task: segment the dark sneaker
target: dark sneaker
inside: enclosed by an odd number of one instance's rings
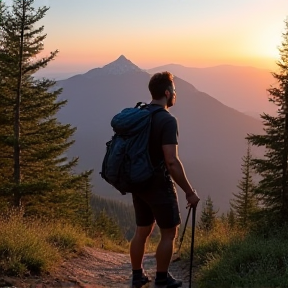
[[[158,286],[166,286],[168,288],[173,288],[182,287],[182,281],[177,279],[173,278],[171,274],[168,271],[167,276],[167,278],[165,279],[155,279],[155,285]]]
[[[148,276],[144,273],[143,272],[141,276],[141,274],[139,275],[133,275],[132,282],[132,288],[140,288],[149,282],[151,281],[149,280]]]

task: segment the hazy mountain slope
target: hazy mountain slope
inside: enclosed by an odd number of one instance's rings
[[[259,117],[259,114],[265,112],[274,113],[276,107],[268,101],[268,95],[267,90],[270,86],[276,84],[269,70],[255,68],[251,67],[231,66],[227,65],[205,68],[201,68],[185,67],[181,65],[174,64],[170,64],[148,70],[149,73],[153,73],[167,70],[190,83],[194,85],[199,90],[207,93],[220,101],[224,104],[237,110],[246,113],[255,117]]]
[[[176,78],[177,101],[176,106],[171,108],[170,112],[176,116],[179,122],[179,128],[180,156],[186,168],[187,175],[204,201],[209,194],[214,201],[215,205],[223,210],[228,209],[231,194],[236,191],[236,185],[241,176],[240,168],[241,158],[246,153],[246,144],[245,137],[247,133],[261,133],[262,125],[259,121],[224,105],[207,94],[200,92],[192,85],[182,79]],[[151,101],[147,86],[150,78],[149,74],[145,72],[132,70],[121,74],[99,74],[93,78],[80,75],[58,82],[58,86],[63,87],[62,97],[69,100],[67,106],[62,109],[59,114],[59,120],[66,123],[70,123],[78,128],[75,136],[76,142],[68,153],[72,156],[80,156],[80,162],[79,169],[96,169],[93,178],[94,190],[97,194],[124,201],[130,201],[130,196],[122,196],[102,179],[98,173],[101,168],[102,161],[105,151],[105,144],[113,135],[110,121],[114,114],[126,107],[133,106],[139,101]],[[179,191],[181,206],[183,210],[186,202],[183,192]]]
[[[191,177],[196,188],[203,196],[203,201],[210,194],[217,207],[229,208],[229,200],[231,193],[237,191],[236,185],[241,176],[240,167],[242,162],[241,158],[246,152],[247,145],[245,139],[247,132],[252,133],[262,133],[262,124],[257,120],[228,107],[204,93],[198,91],[188,83],[180,79],[176,79],[176,84],[178,96],[178,102],[171,112],[177,116],[180,126],[180,155],[185,165],[187,173]]]

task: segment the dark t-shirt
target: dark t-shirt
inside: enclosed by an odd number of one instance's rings
[[[163,110],[157,112],[153,115],[150,138],[149,143],[149,148],[150,156],[153,166],[157,166],[164,160],[164,156],[162,148],[162,145],[173,144],[178,144],[178,130],[177,121],[175,117],[171,115],[168,111],[163,108]],[[151,104],[149,109],[153,110],[159,107],[159,105]]]
[[[156,169],[150,185],[143,187],[144,190],[139,189],[134,193],[132,194],[137,226],[148,226],[153,224],[155,220],[160,228],[165,229],[175,227],[181,223],[180,215],[176,191],[176,188],[172,179],[165,168],[165,171],[162,166],[161,169]],[[176,118],[163,108],[154,114],[152,120],[150,139],[149,146],[150,157],[153,165],[156,167],[164,161],[164,154],[162,149],[162,145],[174,144],[178,144],[178,135],[177,122]],[[159,108],[159,105],[150,105],[149,109],[153,110]]]

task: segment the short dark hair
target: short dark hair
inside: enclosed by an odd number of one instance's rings
[[[148,87],[153,99],[158,100],[165,96],[165,91],[170,88],[172,87],[173,81],[173,76],[170,72],[166,71],[165,72],[157,73],[152,76],[149,82],[149,83]]]

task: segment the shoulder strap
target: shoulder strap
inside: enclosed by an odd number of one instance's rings
[[[152,109],[151,108],[151,105],[144,102],[138,102],[134,108],[144,109],[146,108],[150,108],[150,109],[146,109],[151,113],[152,116],[158,112],[161,111],[166,111],[163,107],[159,106],[156,107]]]
[[[133,108],[137,108],[142,109],[148,107],[148,104],[144,102],[137,102],[136,106]]]

